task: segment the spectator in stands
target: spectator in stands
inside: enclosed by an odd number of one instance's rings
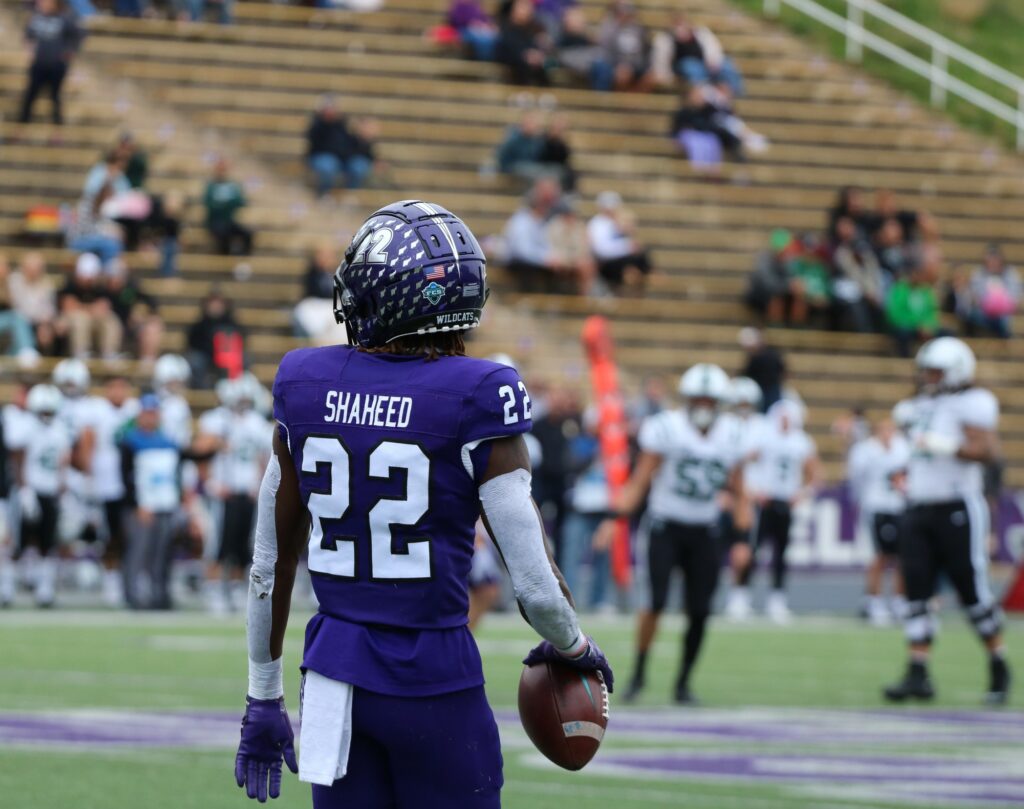
[[[52,103],[52,119],[55,124],[63,124],[61,97],[61,90],[72,60],[80,46],[83,34],[72,16],[61,12],[60,0],[36,0],[36,10],[25,27],[25,40],[33,53],[28,72],[28,82],[22,101],[19,119],[23,124],[31,121],[32,109],[37,98],[44,88],[48,89]]]
[[[120,226],[108,216],[103,206],[114,194],[119,178],[123,178],[116,160],[105,164],[105,172],[97,190],[92,194],[84,193],[77,206],[75,218],[67,233],[67,246],[73,250],[92,253],[99,257],[102,263],[106,263],[118,257],[123,250],[123,235]]]
[[[605,191],[597,196],[598,213],[588,222],[587,231],[590,248],[596,260],[598,274],[613,291],[625,290],[634,291],[642,289],[652,268],[649,253],[636,236],[635,218],[623,205],[620,195],[612,191]]]
[[[546,234],[549,246],[551,264],[561,272],[570,277],[574,283],[574,291],[585,295],[590,293],[596,272],[596,266],[589,245],[586,226],[569,200],[564,199],[557,206],[546,227]]]
[[[865,216],[865,227],[873,238],[889,219],[894,219],[899,222],[905,243],[912,243],[917,241],[934,226],[930,218],[926,213],[901,208],[894,191],[883,188],[876,191],[875,202],[875,209]]]
[[[904,276],[912,267],[915,261],[915,251],[912,246],[906,243],[902,226],[896,218],[887,218],[876,230],[873,242],[873,248],[880,265],[889,279],[897,280]]]
[[[982,330],[1007,340],[1011,335],[1012,318],[1020,305],[1022,293],[1021,278],[1016,268],[1007,264],[999,245],[991,244],[986,249],[982,265],[976,268],[970,279],[970,292],[971,310],[969,316],[969,324],[973,330]]]
[[[447,15],[448,25],[457,32],[461,40],[475,59],[482,61],[495,61],[499,31],[491,16],[484,11],[479,0],[453,0]]]
[[[789,322],[803,323],[806,319],[806,308],[803,302],[799,285],[795,283],[790,270],[790,260],[801,251],[799,242],[788,229],[777,228],[771,232],[769,248],[761,252],[757,257],[746,296],[748,306],[763,315],[771,326]]]
[[[769,146],[768,141],[763,135],[750,128],[733,110],[731,91],[723,84],[719,86],[705,85],[693,85],[686,91],[682,105],[673,116],[671,135],[676,142],[687,154],[691,162],[696,168],[717,169],[724,151],[737,161],[746,161],[746,152],[757,153],[764,152]]]
[[[497,60],[508,67],[511,81],[518,85],[548,86],[550,83],[547,71],[547,58],[550,42],[542,24],[537,20],[533,0],[513,0],[507,18],[502,22],[497,47]]]
[[[336,323],[334,315],[334,274],[338,265],[337,253],[334,244],[326,242],[318,246],[310,259],[303,282],[303,294],[293,313],[293,325],[298,336],[312,338],[319,343],[326,344],[329,339],[339,342],[347,342],[344,329]]]
[[[837,325],[841,328],[862,333],[872,331],[881,323],[881,315],[885,298],[885,279],[882,270],[868,241],[859,237],[855,222],[849,217],[840,217],[835,224],[836,239],[831,247],[831,260],[834,276],[832,283],[833,295],[837,311]]]
[[[604,50],[604,61],[612,66],[614,87],[618,90],[646,92],[653,88],[653,77],[650,70],[650,40],[648,30],[637,19],[635,8],[631,0],[613,0],[607,14],[600,27],[599,40]]]
[[[233,23],[233,18],[234,0],[213,0],[213,4],[217,6],[219,10],[218,17],[218,22],[223,25],[229,25]],[[205,15],[207,0],[186,0],[190,19],[193,21],[202,21]]]
[[[760,330],[750,327],[745,327],[739,331],[739,343],[746,355],[745,363],[739,375],[751,378],[761,387],[762,395],[761,411],[765,412],[782,397],[786,374],[786,364],[779,351],[766,343]]]
[[[316,192],[321,198],[327,194],[344,178],[348,188],[359,188],[363,186],[372,168],[373,161],[366,156],[351,130],[345,117],[340,111],[333,96],[325,96],[321,100],[307,130],[307,161],[316,178]]]
[[[920,263],[910,273],[899,278],[891,285],[886,301],[886,316],[890,331],[894,339],[898,355],[902,357],[910,357],[915,344],[940,335],[939,310],[935,286],[937,278],[939,257],[935,248],[929,248],[922,256]]]
[[[138,144],[132,132],[123,132],[115,148],[123,160],[123,172],[131,188],[140,189],[145,186],[148,175],[148,155]]]
[[[744,91],[741,75],[730,58],[726,56],[720,42],[711,30],[703,26],[695,27],[682,15],[677,15],[671,30],[673,48],[672,57],[672,65],[675,73],[691,84],[715,84],[724,83],[728,85],[734,97],[741,97]]]
[[[17,308],[9,260],[5,254],[0,253],[0,344],[6,345],[8,354],[20,357],[27,361],[35,359],[38,355],[36,351],[33,331],[29,322]]]
[[[138,359],[148,365],[154,364],[160,353],[160,344],[164,329],[163,322],[158,312],[158,305],[156,299],[143,291],[123,260],[117,259],[109,270],[107,276],[107,289],[110,296],[113,310],[121,322],[122,328]]]
[[[792,287],[793,302],[791,310],[791,325],[802,325],[813,320],[822,325],[829,324],[832,305],[832,275],[828,260],[827,249],[817,234],[804,232],[798,241],[798,248],[790,258],[788,264],[788,269],[793,282]]]
[[[242,185],[229,177],[229,163],[222,157],[217,159],[213,169],[213,176],[207,184],[204,194],[205,224],[217,247],[218,252],[223,255],[249,255],[252,249],[253,235],[251,230],[239,222],[237,218],[239,210],[248,205]]]
[[[606,52],[590,29],[583,9],[577,5],[565,10],[556,42],[556,51],[558,62],[567,70],[588,81],[593,90],[608,91],[614,88],[614,69],[606,58]]]
[[[116,358],[122,347],[123,327],[113,308],[111,296],[101,277],[102,267],[100,259],[94,253],[82,253],[77,259],[74,272],[59,294],[60,318],[66,326],[69,337],[71,356],[83,359],[92,355],[94,345],[103,359],[110,360]]]
[[[40,352],[48,356],[56,356],[58,335],[56,327],[57,312],[56,303],[56,292],[53,282],[46,274],[46,265],[42,253],[33,251],[23,255],[18,270],[12,273],[9,282],[12,302],[17,310],[33,329],[36,346]]]
[[[187,359],[192,369],[192,378],[196,387],[210,389],[216,380],[223,377],[236,378],[245,368],[245,330],[235,319],[231,303],[219,290],[215,289],[202,301],[200,318],[189,327],[187,334]]]
[[[828,212],[827,238],[832,242],[836,241],[836,222],[843,217],[850,218],[858,229],[857,238],[862,239],[873,235],[868,229],[869,216],[864,204],[863,191],[857,186],[844,186],[838,192],[836,205]]]
[[[505,138],[497,150],[497,164],[500,172],[526,179],[535,179],[540,172],[540,158],[544,143],[544,137],[541,130],[541,121],[539,113],[531,108],[523,111],[519,123],[508,128]]]
[[[548,177],[540,177],[535,182],[520,208],[514,213],[505,226],[504,237],[507,254],[507,269],[523,290],[531,291],[546,286],[558,271],[558,265],[548,238],[547,224],[561,198],[561,189],[556,179]]]
[[[576,175],[571,163],[572,157],[571,148],[568,142],[569,119],[565,113],[556,113],[551,118],[544,133],[538,160],[543,169],[558,175],[564,191],[571,192],[575,190],[576,184]]]

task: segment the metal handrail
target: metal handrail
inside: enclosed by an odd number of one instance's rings
[[[845,35],[846,39],[846,57],[849,61],[860,62],[865,47],[930,81],[932,106],[941,107],[945,105],[947,93],[951,93],[1015,127],[1017,151],[1024,151],[1024,79],[945,37],[874,0],[846,0],[846,17],[839,15],[814,0],[764,0],[764,11],[767,16],[778,17],[784,4]],[[1013,92],[1018,100],[1015,107],[950,74],[949,61],[963,65]],[[892,41],[865,28],[864,19],[866,15],[880,20],[930,48],[932,57],[930,62],[914,54]]]

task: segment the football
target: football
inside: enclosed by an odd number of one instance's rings
[[[540,752],[555,764],[567,770],[580,770],[594,757],[604,736],[609,716],[608,691],[602,678],[595,672],[582,672],[565,665],[550,662],[525,668],[521,676],[518,693],[518,704],[521,723],[530,739]]]

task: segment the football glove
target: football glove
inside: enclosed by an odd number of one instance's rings
[[[609,693],[613,693],[614,676],[608,660],[592,638],[586,637],[587,646],[583,652],[576,656],[568,657],[559,652],[555,646],[546,640],[533,649],[523,661],[526,666],[532,666],[547,662],[562,663],[580,671],[598,671],[604,681]]]
[[[294,733],[282,698],[271,700],[262,700],[246,697],[247,708],[242,722],[240,743],[235,761],[235,775],[238,786],[246,788],[247,796],[262,802],[279,796],[282,777],[282,758],[292,772],[297,774],[298,770],[294,746]]]

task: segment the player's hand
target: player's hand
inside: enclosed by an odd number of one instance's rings
[[[595,671],[600,674],[606,685],[609,693],[613,693],[614,674],[606,657],[592,638],[586,637],[587,646],[583,652],[574,657],[568,657],[559,652],[554,645],[545,640],[530,652],[523,662],[527,666],[531,666],[546,662],[562,663],[581,671]]]
[[[247,796],[265,803],[268,797],[279,798],[282,776],[282,758],[294,774],[298,769],[294,747],[294,733],[282,698],[274,700],[262,700],[246,697],[247,708],[242,722],[240,743],[235,761],[235,775],[238,786],[246,788]]]

